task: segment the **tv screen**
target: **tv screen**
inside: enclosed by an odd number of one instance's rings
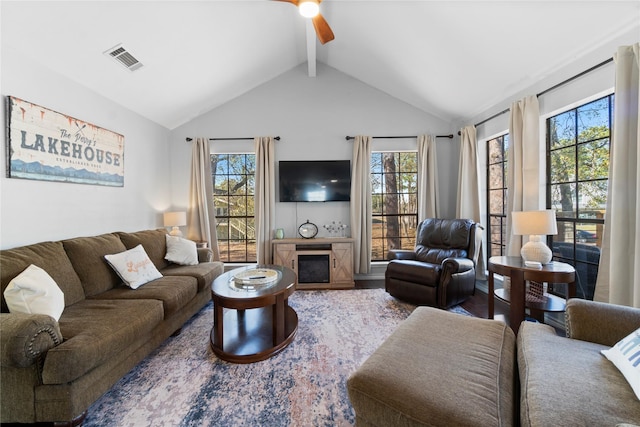
[[[279,186],[280,202],[315,202],[338,201],[350,201],[350,160],[329,160],[327,161],[279,161]]]

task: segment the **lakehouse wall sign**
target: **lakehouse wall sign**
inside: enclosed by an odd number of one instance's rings
[[[7,101],[8,126],[7,149],[7,177],[12,178],[20,178],[122,187],[124,183],[124,137],[119,134],[9,95]]]

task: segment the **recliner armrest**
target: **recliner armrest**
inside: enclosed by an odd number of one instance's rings
[[[466,258],[447,258],[442,261],[442,268],[444,272],[448,272],[452,274],[468,271],[474,268],[474,264],[473,260]]]
[[[414,251],[412,250],[393,249],[388,251],[387,259],[391,260],[395,259],[406,260],[414,260],[416,259],[416,255]]]

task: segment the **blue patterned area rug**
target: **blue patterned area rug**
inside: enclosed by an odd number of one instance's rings
[[[295,340],[280,353],[264,361],[251,364],[233,364],[219,360],[209,348],[209,335],[212,325],[212,303],[205,307],[186,324],[180,335],[167,340],[90,407],[83,426],[342,426],[354,425],[355,416],[347,395],[346,380],[413,310],[415,306],[398,301],[381,289],[302,291],[295,292],[288,301],[298,314],[299,324]],[[455,312],[470,315],[460,308]]]

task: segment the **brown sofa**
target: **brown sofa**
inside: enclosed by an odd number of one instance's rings
[[[132,368],[166,339],[180,330],[181,326],[211,300],[210,284],[223,270],[222,262],[211,262],[211,250],[198,248],[199,264],[186,266],[173,264],[164,259],[166,252],[166,230],[159,229],[128,233],[120,232],[53,242],[46,242],[0,251],[0,282],[3,292],[11,280],[33,263],[48,273],[64,293],[65,308],[58,322],[46,315],[10,313],[3,295],[0,317],[0,421],[23,423],[46,422],[80,423],[89,406]],[[163,276],[134,290],[124,286],[120,278],[104,260],[104,255],[119,253],[133,248],[141,243],[150,259]]]
[[[348,379],[347,386],[350,400],[356,413],[356,425],[360,427],[423,426],[522,426],[529,427],[564,426],[614,426],[640,425],[640,403],[622,373],[599,352],[610,347],[640,327],[640,309],[571,298],[567,305],[566,318],[567,337],[559,336],[551,326],[526,321],[522,323],[516,339],[508,326],[499,321],[467,317],[428,307],[419,307],[397,329]]]

